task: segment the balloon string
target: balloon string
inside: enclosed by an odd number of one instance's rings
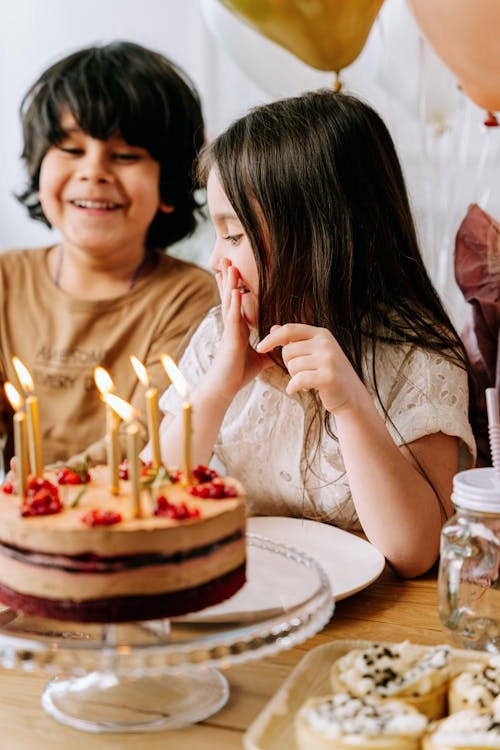
[[[334,92],[338,92],[341,91],[343,85],[341,80],[340,77],[340,72],[335,70],[333,83],[332,88]]]

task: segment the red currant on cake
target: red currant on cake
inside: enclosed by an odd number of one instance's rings
[[[88,472],[88,468],[86,463],[83,463],[76,466],[65,466],[57,470],[56,475],[57,481],[59,485],[76,485],[85,484],[90,481],[90,476]]]
[[[127,458],[120,463],[118,471],[119,478],[123,480],[129,480],[129,462]],[[141,460],[140,463],[141,469],[140,471],[141,477],[149,477],[152,470],[152,462],[145,462]]]
[[[126,480],[128,479],[128,475],[129,467],[128,459],[126,459],[119,464],[118,473],[120,479]]]
[[[93,509],[88,511],[81,516],[81,521],[87,525],[92,527],[99,526],[107,526],[116,524],[122,521],[122,517],[120,513],[116,511],[110,510]]]
[[[21,503],[20,510],[21,515],[25,517],[34,516],[49,515],[59,513],[63,507],[58,492],[58,488],[46,479],[39,477],[31,477],[28,483],[26,492],[26,496]]]
[[[176,503],[171,503],[163,494],[156,499],[156,505],[154,511],[154,515],[158,517],[168,517],[177,520],[184,520],[192,518],[197,518],[200,516],[200,512],[198,508],[189,508],[184,502]]]
[[[209,482],[219,476],[215,470],[203,465],[198,465],[193,471],[193,475],[199,484]]]
[[[204,482],[203,484],[196,485],[189,487],[187,491],[193,496],[205,499],[220,499],[234,497],[238,496],[235,488],[226,484],[222,478],[217,477],[211,481]]]

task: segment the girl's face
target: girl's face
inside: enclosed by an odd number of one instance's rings
[[[226,258],[238,273],[238,280],[237,287],[241,293],[241,309],[243,317],[251,328],[258,328],[258,292],[259,286],[258,271],[251,245],[241,223],[227,197],[222,187],[216,172],[212,169],[209,174],[207,185],[207,198],[211,219],[216,235],[215,245],[210,260],[210,265],[216,272],[220,270],[221,261]]]
[[[49,148],[41,163],[39,186],[39,198],[44,212],[51,224],[59,230],[68,249],[72,247],[96,256],[115,252],[122,259],[128,253],[142,257],[149,227],[158,210],[162,208],[159,192],[160,167],[145,148],[128,145],[118,133],[105,141],[94,138],[81,130],[71,114],[66,111],[60,121],[66,135],[60,143]]]

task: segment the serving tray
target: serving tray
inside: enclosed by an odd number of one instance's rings
[[[245,750],[296,750],[294,735],[294,718],[301,706],[308,698],[332,693],[329,677],[331,667],[334,661],[352,649],[363,649],[373,644],[370,640],[338,640],[317,647],[308,652],[281,687],[252,723],[243,737]],[[452,673],[457,674],[468,661],[487,661],[492,655],[482,651],[452,649]],[[390,647],[396,644],[378,641]],[[421,645],[423,653],[430,647]]]

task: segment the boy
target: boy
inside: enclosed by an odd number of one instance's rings
[[[93,369],[99,364],[109,371],[117,393],[144,413],[144,390],[130,364],[129,355],[134,354],[143,362],[159,392],[169,384],[159,358],[163,351],[177,357],[189,331],[218,300],[215,282],[208,271],[164,254],[165,247],[192,233],[196,225],[194,165],[205,136],[199,97],[186,75],[162,55],[131,42],[116,42],[79,50],[48,68],[26,93],[21,106],[28,185],[19,198],[33,217],[57,229],[61,240],[50,247],[0,253],[0,383],[8,380],[19,386],[11,356],[16,355],[31,372],[39,402],[44,465],[88,456],[93,463],[104,462],[105,410],[93,381]]]

